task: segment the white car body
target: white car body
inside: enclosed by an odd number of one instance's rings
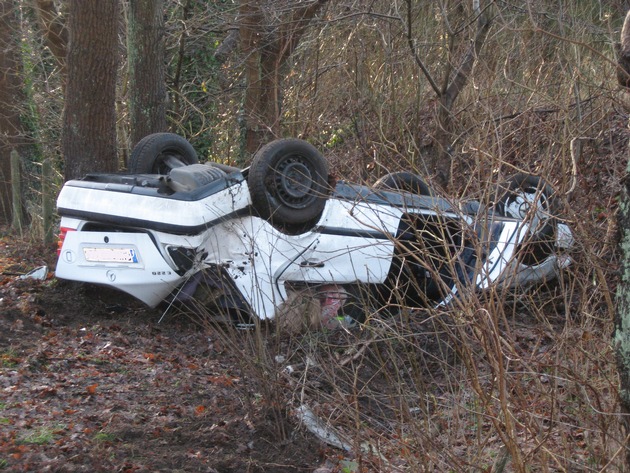
[[[522,265],[516,257],[517,250],[528,234],[528,220],[505,217],[476,205],[454,206],[446,199],[370,188],[341,182],[327,199],[321,216],[305,231],[287,233],[256,213],[252,208],[246,170],[226,173],[223,177],[190,190],[164,193],[157,184],[157,175],[94,175],[67,182],[59,194],[57,205],[61,220],[62,238],[56,272],[58,278],[116,287],[153,307],[181,291],[194,276],[209,271],[227,283],[240,299],[246,311],[260,319],[273,319],[293,285],[393,285],[402,259],[399,242],[405,228],[402,222],[411,218],[429,222],[424,231],[439,232],[441,222],[452,222],[471,237],[470,246],[464,241],[448,243],[453,259],[459,258],[457,244],[466,248],[468,261],[453,264],[460,268],[447,284],[449,289],[430,299],[431,305],[449,304],[462,286],[472,284],[483,290],[495,284],[515,286],[551,278],[570,261],[562,251],[572,245],[571,231],[564,223],[557,223],[555,251],[536,265]],[[430,263],[425,264],[420,250],[413,271],[426,266],[427,279],[435,278]]]

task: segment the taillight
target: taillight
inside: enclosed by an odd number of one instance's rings
[[[68,232],[72,231],[76,231],[76,229],[65,227],[60,227],[60,232],[58,236],[57,249],[57,256],[60,256],[62,247],[66,236]]]

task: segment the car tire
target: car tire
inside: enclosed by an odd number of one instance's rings
[[[274,224],[290,231],[299,227],[312,224],[321,216],[329,193],[328,176],[328,165],[322,154],[311,144],[299,139],[279,139],[267,144],[256,153],[248,173],[248,184],[253,206],[260,217],[267,219]]]
[[[389,189],[410,192],[418,195],[429,196],[433,194],[429,187],[418,175],[408,172],[395,172],[384,175],[376,181],[373,187],[376,189]]]
[[[134,174],[154,174],[167,175],[172,168],[198,163],[197,153],[190,143],[184,138],[179,135],[171,133],[156,133],[147,136],[140,140],[132,151],[130,160],[129,171]]]
[[[530,266],[540,264],[553,253],[554,249],[557,225],[557,219],[558,205],[554,190],[540,177],[519,173],[508,180],[501,188],[498,193],[500,197],[496,205],[497,211],[503,216],[525,220],[530,226],[529,234],[517,249],[517,256],[522,264]]]

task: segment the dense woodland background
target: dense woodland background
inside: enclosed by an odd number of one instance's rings
[[[629,98],[617,83],[616,48],[628,2],[595,0],[550,1],[274,0],[0,0],[0,220],[12,221],[9,152],[18,150],[22,175],[21,203],[14,207],[27,216],[29,237],[42,237],[41,170],[45,160],[54,166],[53,186],[92,171],[124,170],[134,144],[149,132],[172,131],[187,137],[202,159],[246,167],[259,146],[276,137],[301,137],[322,149],[337,177],[371,183],[387,172],[413,169],[447,195],[485,199],[505,177],[520,171],[543,175],[557,191],[565,218],[575,233],[574,264],[557,282],[523,293],[468,294],[447,315],[435,310],[406,320],[368,323],[358,340],[324,340],[318,335],[261,344],[258,339],[235,347],[241,360],[258,360],[241,368],[263,399],[281,399],[288,405],[308,394],[322,416],[352,437],[359,471],[538,471],[623,471],[628,441],[620,421],[619,382],[612,340],[615,310],[614,295],[619,267],[616,220],[619,192],[626,174]],[[281,352],[319,361],[293,384],[272,360]],[[288,414],[277,403],[269,406],[281,437],[288,435],[284,421]]]
[[[8,151],[17,148],[25,168],[33,174],[44,159],[52,159],[60,175],[76,178],[89,171],[124,169],[131,149],[140,138],[153,131],[172,131],[186,136],[205,159],[246,166],[258,146],[278,136],[302,137],[322,148],[340,177],[373,181],[390,169],[411,168],[457,193],[517,168],[553,176],[573,176],[593,145],[610,145],[611,110],[622,108],[614,79],[615,48],[625,11],[625,2],[580,1],[564,2],[529,1],[524,3],[457,1],[416,2],[342,1],[168,1],[96,2],[37,0],[2,2],[4,82],[2,88],[3,183],[9,181]],[[2,214],[7,217],[10,209],[8,191],[4,188]],[[450,179],[453,170],[460,171],[456,183]]]

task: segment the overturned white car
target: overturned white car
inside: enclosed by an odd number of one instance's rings
[[[418,176],[406,172],[388,174],[370,186],[331,181],[326,160],[312,145],[297,139],[281,139],[268,144],[256,154],[250,168],[240,169],[214,163],[199,164],[193,147],[179,135],[160,133],[143,138],[132,153],[130,174],[94,174],[65,183],[56,203],[61,220],[60,246],[56,274],[59,278],[111,286],[126,292],[153,307],[166,300],[195,298],[202,287],[214,289],[217,305],[241,318],[273,319],[293,291],[337,288],[347,295],[365,291],[382,305],[434,306],[451,302],[465,288],[485,289],[496,284],[515,286],[553,277],[570,260],[564,251],[573,244],[570,229],[558,218],[553,190],[539,178],[520,174],[509,180],[490,207],[474,202],[455,203],[432,192]]]

